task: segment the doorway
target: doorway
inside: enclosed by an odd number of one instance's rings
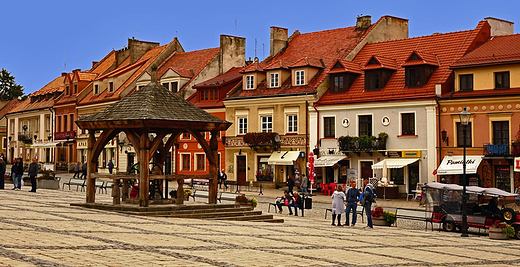
[[[372,167],[372,161],[362,161],[360,162],[361,166],[361,178],[362,180],[372,178],[373,176],[373,171],[371,165]]]
[[[417,184],[419,181],[419,163],[417,162],[414,163],[408,166],[408,178],[409,176],[408,191],[409,193],[414,192],[411,190],[416,190],[417,188]]]
[[[237,183],[240,185],[246,185],[246,172],[247,174],[246,167],[246,156],[239,155],[241,156],[236,156],[237,166]]]
[[[502,190],[509,192],[511,192],[511,179],[510,166],[508,165],[498,165],[496,166],[495,167],[495,187]]]

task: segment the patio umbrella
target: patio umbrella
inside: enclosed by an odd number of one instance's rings
[[[386,183],[387,180],[388,182],[387,173],[388,171],[387,164],[386,160],[383,160],[382,178],[383,179],[380,179]],[[386,199],[386,184],[382,185],[384,186],[384,191],[383,195],[385,201]]]

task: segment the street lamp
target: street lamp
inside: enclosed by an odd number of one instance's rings
[[[466,107],[464,107],[463,111],[459,114],[460,122],[463,128],[463,179],[462,183],[463,187],[462,204],[462,232],[461,237],[468,237],[467,213],[467,199],[466,186],[467,182],[466,177],[466,142],[467,126],[469,123],[472,114],[466,110]]]

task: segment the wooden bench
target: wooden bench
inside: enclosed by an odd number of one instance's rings
[[[220,204],[222,200],[235,201],[236,196],[239,196],[236,194],[222,192],[218,192],[217,195],[217,200],[218,200]],[[209,191],[203,190],[194,190],[193,193],[187,198],[192,197],[193,199],[194,202],[196,198],[196,197],[207,198],[209,197]]]
[[[193,179],[192,180],[192,188],[196,188],[207,189],[209,188],[209,179],[195,178]]]
[[[67,185],[68,185],[70,191],[70,187],[71,185],[75,185],[77,186],[76,191],[78,191],[78,189],[81,185],[81,190],[82,192],[85,186],[86,179],[71,178],[68,182],[64,182],[63,185],[63,190],[66,184]]]
[[[98,188],[100,193],[103,191],[105,182],[100,180],[96,180],[95,183],[95,187]]]
[[[432,212],[430,212],[423,210],[406,209],[402,208],[397,208],[396,211],[396,221],[395,223],[397,228],[397,224],[399,220],[399,219],[408,220],[419,221],[423,221],[426,223],[426,227],[425,230],[427,230],[427,223],[432,220]],[[432,228],[433,230],[433,226],[432,224]]]
[[[100,187],[100,192],[101,192],[105,191],[103,192],[107,193],[107,189],[110,188],[111,190],[113,186],[113,182],[111,181],[106,181],[102,187]]]
[[[364,216],[363,218],[364,210],[364,206],[358,204],[356,210],[356,216],[359,215],[361,215],[362,220],[362,224],[364,221]],[[325,220],[327,217],[327,213],[330,212],[332,213],[332,209],[331,208],[327,208],[325,212]]]

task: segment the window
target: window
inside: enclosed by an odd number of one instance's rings
[[[273,88],[279,87],[279,73],[271,73],[270,76],[270,87]]]
[[[242,117],[238,118],[238,135],[243,135],[247,133],[247,117]]]
[[[34,132],[36,133],[39,132],[39,120],[37,117],[35,120],[34,126],[35,124],[34,130],[35,128]]]
[[[509,145],[509,122],[507,121],[494,121],[492,122],[493,128],[493,144],[496,145]]]
[[[170,90],[174,93],[176,93],[178,90],[178,82],[171,82],[171,85]]]
[[[140,85],[139,87],[138,85],[138,90],[140,90],[144,88],[146,86],[144,85]]]
[[[100,85],[96,84],[94,86],[94,95],[98,95],[99,93],[99,86]]]
[[[187,132],[183,132],[182,139],[190,139],[191,137],[189,133]]]
[[[78,87],[76,83],[74,86],[74,93],[77,93],[78,91]]]
[[[201,89],[200,92],[200,101],[213,101],[218,100],[218,90],[216,89]]]
[[[61,116],[57,116],[56,125],[56,132],[61,132]]]
[[[457,131],[457,145],[458,147],[462,147],[464,146],[464,142],[463,127],[460,122],[458,122],[456,123]],[[472,123],[470,121],[466,129],[467,129],[466,134],[466,147],[472,147],[472,143],[471,128]]]
[[[435,69],[435,67],[431,66],[426,66],[422,65],[424,66],[406,67],[405,78],[407,87],[420,87],[425,85],[428,81],[431,75]]]
[[[191,166],[191,155],[189,154],[182,154],[182,170],[185,171],[189,171]]]
[[[197,162],[196,169],[198,171],[204,171],[205,169],[206,162],[205,161],[205,154],[196,154],[196,158]]]
[[[389,169],[391,174],[392,180],[393,181],[395,185],[404,185],[404,168],[391,168]]]
[[[324,117],[324,137],[326,138],[330,138],[330,137],[334,138],[335,136],[335,117]]]
[[[10,130],[11,134],[14,134],[15,130],[15,126],[14,121],[11,121],[11,125]]]
[[[114,86],[113,82],[109,82],[109,93],[113,92],[114,90]]]
[[[65,95],[69,95],[69,86],[66,86],[66,88]]]
[[[393,72],[393,71],[385,69],[378,69],[376,70],[369,70],[365,71],[365,90],[378,90],[384,88],[386,84],[390,78]]]
[[[50,117],[46,117],[45,120],[46,120],[46,124],[45,128],[47,132],[49,132],[51,128],[51,121]]]
[[[262,116],[261,119],[261,131],[264,132],[272,132],[272,116]]]
[[[67,131],[68,129],[68,117],[69,116],[65,115],[63,117],[63,126],[61,131]]]
[[[303,70],[297,70],[299,71],[295,71],[295,85],[304,85],[305,83],[305,71]]]
[[[401,135],[415,135],[415,113],[402,113],[401,116]]]
[[[162,83],[162,84],[167,90],[171,90],[169,88],[169,83]]]
[[[460,91],[472,91],[473,89],[473,74],[466,74],[464,75],[459,75],[460,84],[459,87],[460,87]]]
[[[505,71],[507,72],[496,72],[495,75],[495,89],[501,89],[510,88],[510,78],[509,71]]]
[[[298,124],[297,115],[287,115],[287,133],[297,133],[298,131],[297,122]]]
[[[71,114],[69,115],[70,119],[70,124],[69,131],[73,131],[74,129],[73,130],[74,122],[74,114]]]
[[[247,75],[246,78],[246,89],[254,89],[254,76],[252,75]]]
[[[360,115],[359,118],[359,136],[365,135],[368,136],[372,136],[372,115]]]
[[[7,147],[7,138],[6,137],[2,137],[2,149],[6,149]]]

